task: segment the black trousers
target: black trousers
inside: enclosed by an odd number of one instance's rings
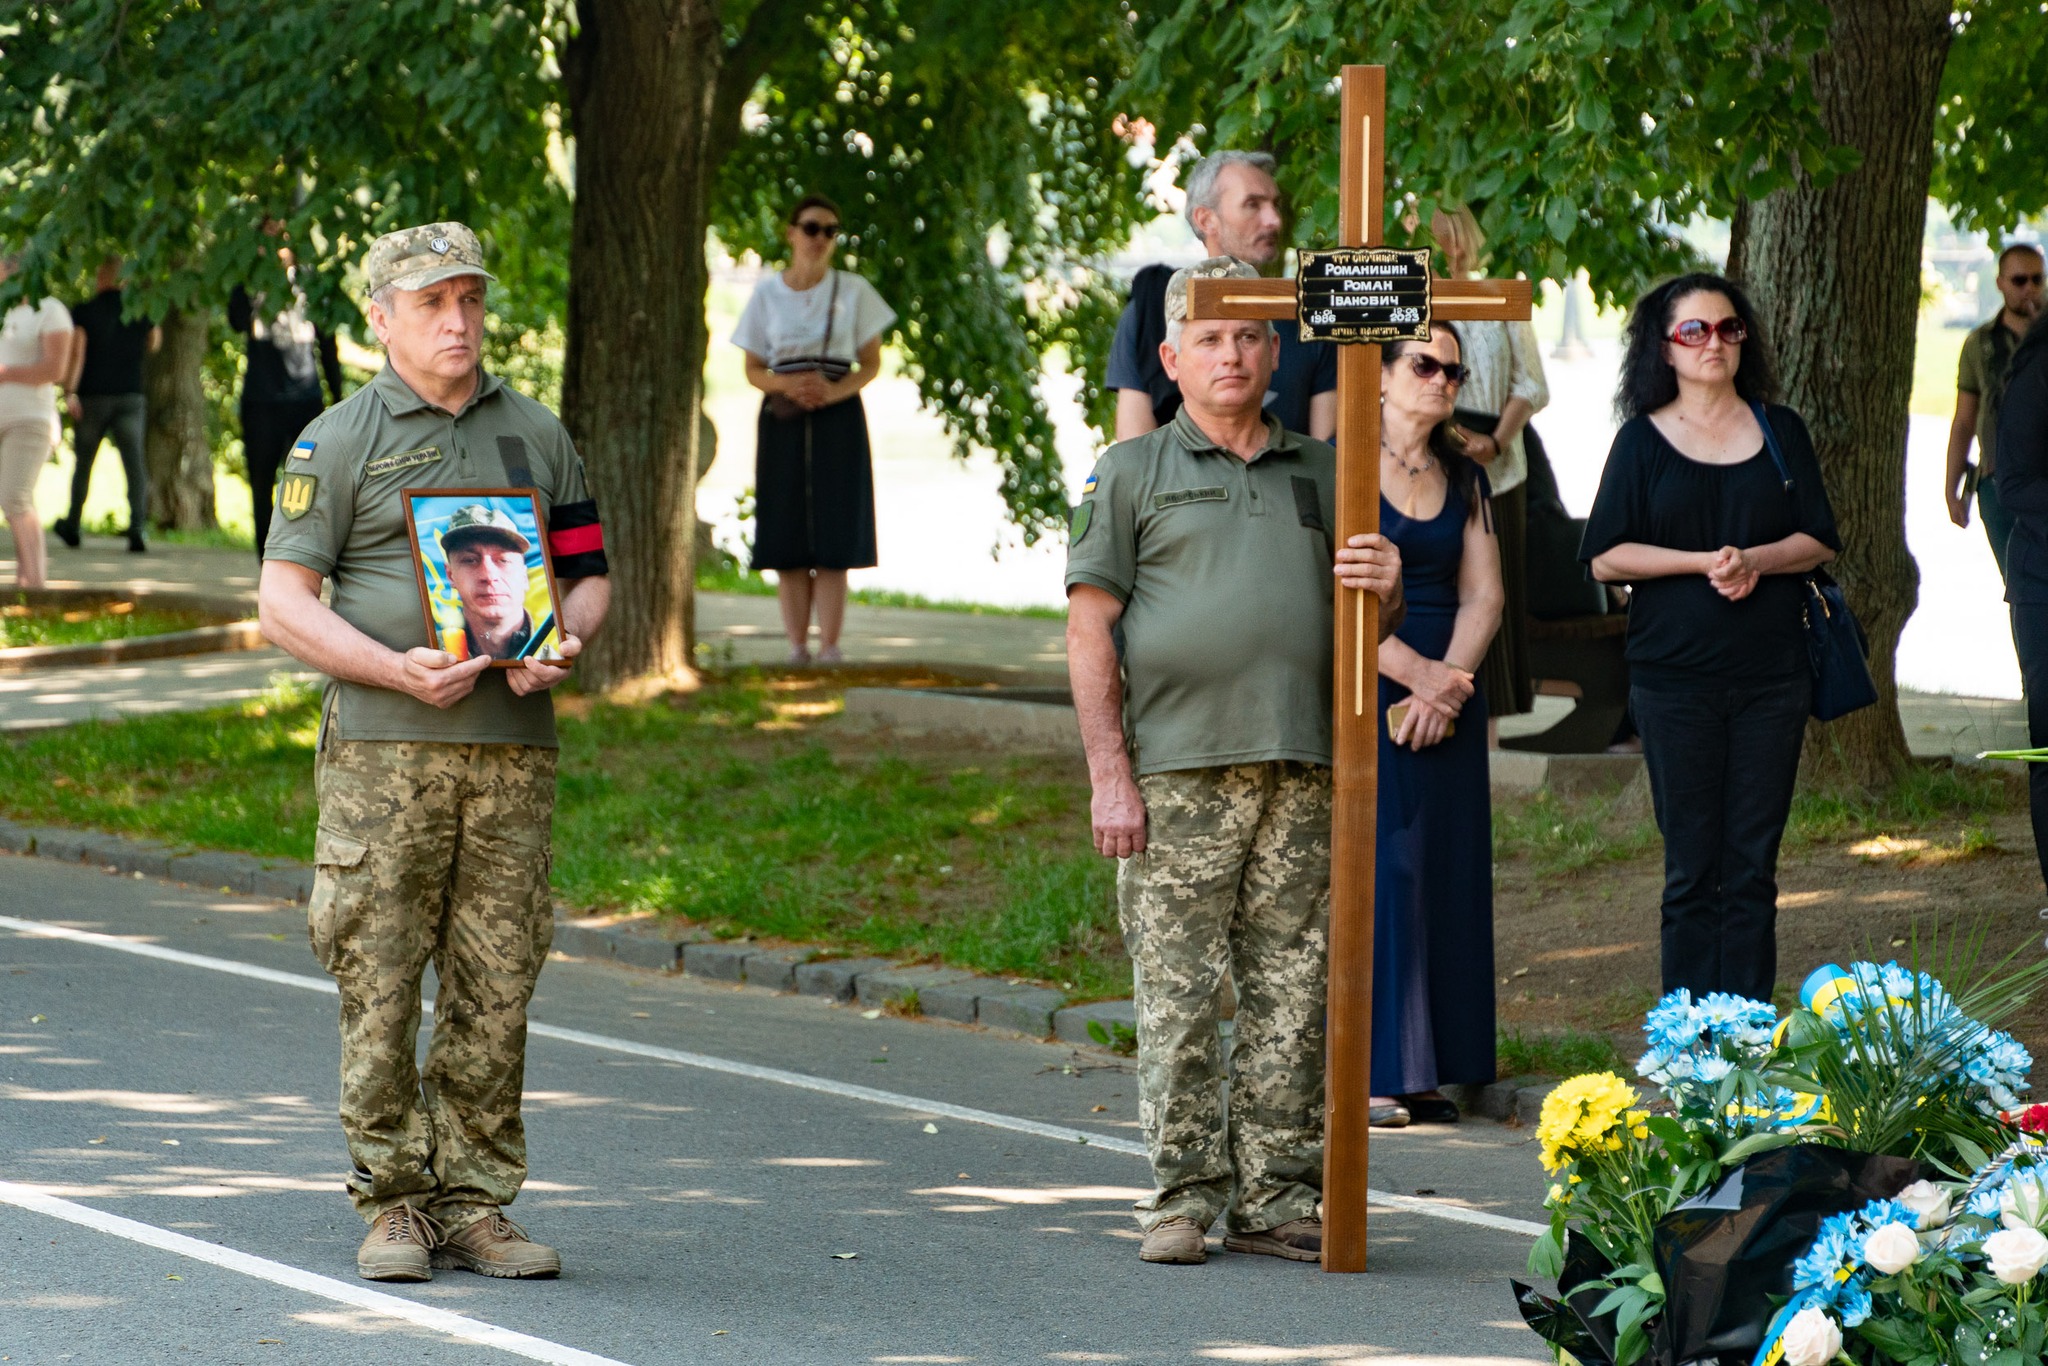
[[[81,521],[95,459],[104,439],[110,436],[120,455],[125,474],[129,506],[128,532],[142,534],[148,519],[148,478],[145,460],[146,426],[146,398],[138,394],[80,396],[81,415],[74,425],[75,464],[67,522],[74,527]]]
[[[275,488],[281,464],[298,436],[324,409],[318,401],[299,403],[243,403],[241,411],[245,457],[252,494],[256,553],[261,561],[271,521]]]
[[[1658,826],[1664,837],[1666,874],[1661,925],[1663,991],[1687,988],[1696,996],[1719,990],[1770,1002],[1776,982],[1776,862],[1793,792],[1811,697],[1811,681],[1805,674],[1777,685],[1684,692],[1631,689],[1632,712],[1641,734]]]
[[[2013,636],[2022,672],[2030,745],[2048,747],[2048,604],[2015,604],[2010,608]],[[2048,884],[2048,764],[2027,764],[2031,819],[2037,856],[2043,872],[2044,884]]]

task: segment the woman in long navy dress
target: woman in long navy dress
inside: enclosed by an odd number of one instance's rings
[[[1376,1126],[1455,1121],[1459,1112],[1437,1089],[1444,1084],[1495,1080],[1495,1047],[1490,813],[1486,699],[1473,678],[1501,621],[1504,593],[1485,474],[1463,454],[1450,424],[1462,375],[1460,338],[1452,326],[1436,324],[1430,341],[1393,343],[1382,355],[1381,531],[1401,549],[1407,615],[1399,630],[1379,649],[1380,730],[1371,1119]]]

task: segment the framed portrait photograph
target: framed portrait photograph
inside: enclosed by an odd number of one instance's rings
[[[488,654],[494,667],[513,667],[529,659],[561,664],[560,606],[537,491],[530,488],[406,489],[403,494],[429,644],[462,659]]]

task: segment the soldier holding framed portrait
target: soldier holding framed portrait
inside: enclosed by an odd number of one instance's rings
[[[353,1166],[346,1189],[371,1228],[356,1257],[365,1279],[422,1281],[442,1266],[513,1278],[556,1276],[561,1260],[504,1216],[527,1176],[521,1110],[527,1004],[553,935],[549,872],[557,745],[550,692],[607,613],[609,589],[602,531],[579,457],[557,417],[480,367],[487,274],[476,237],[459,223],[437,223],[382,236],[366,255],[371,323],[388,356],[378,377],[309,424],[286,458],[258,596],[265,635],[328,678],[315,769],[319,814],[309,928],[315,951],[341,994],[341,1119]],[[476,616],[460,615],[463,650],[449,650],[422,604],[409,491],[453,502],[436,525],[444,562],[450,533],[484,560],[499,550],[521,565],[542,537],[551,562],[552,660],[524,647],[542,634],[519,583],[469,581]],[[422,974],[429,959],[437,966],[436,1020],[424,1068],[414,1066]],[[530,499],[530,522],[495,496],[516,493]]]

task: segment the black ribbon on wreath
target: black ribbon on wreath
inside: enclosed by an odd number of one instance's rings
[[[1792,1269],[1827,1218],[1897,1194],[1924,1174],[1918,1161],[1810,1144],[1795,1144],[1758,1155],[1729,1170],[1714,1187],[1661,1217],[1654,1232],[1653,1260],[1666,1292],[1666,1305],[1652,1332],[1649,1360],[1656,1366],[1748,1366],[1780,1304],[1793,1295]],[[1603,1280],[1612,1267],[1586,1240],[1567,1238],[1557,1299],[1511,1281],[1524,1321],[1548,1342],[1569,1352],[1585,1366],[1612,1366],[1616,1331],[1612,1316],[1592,1313],[1607,1290]]]

